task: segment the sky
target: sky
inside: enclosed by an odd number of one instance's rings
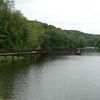
[[[100,0],[15,0],[15,5],[16,9],[20,10],[23,14],[25,16],[30,20],[37,20],[45,23],[50,24],[63,29],[70,30],[77,30],[82,31],[86,33],[100,34]]]

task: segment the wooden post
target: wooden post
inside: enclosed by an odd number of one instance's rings
[[[17,55],[17,59],[19,62],[19,55]]]
[[[14,62],[14,55],[12,55],[12,62]]]

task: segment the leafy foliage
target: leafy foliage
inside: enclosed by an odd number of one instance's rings
[[[87,46],[91,46],[98,47],[100,48],[100,37],[99,35],[95,35],[89,34],[74,30],[63,30],[59,28],[55,28],[57,27],[50,25],[45,24],[47,23],[42,23],[38,21],[31,21],[26,19],[20,11],[14,9],[14,1],[12,0],[0,0],[0,50],[4,50],[8,51],[15,50],[23,50],[40,49],[52,49],[69,48],[77,48],[81,47],[82,48]]]

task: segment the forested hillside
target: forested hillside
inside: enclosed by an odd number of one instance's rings
[[[21,12],[15,9],[14,4],[14,0],[0,0],[0,51],[5,51],[18,50],[27,50],[38,49],[42,49],[47,48],[45,49],[50,49],[57,48],[55,49],[62,48],[76,48],[90,46],[100,47],[100,37],[99,35],[95,35],[89,34],[82,32],[74,30],[63,30],[52,25],[48,25],[48,24],[37,21],[31,21],[26,18]]]

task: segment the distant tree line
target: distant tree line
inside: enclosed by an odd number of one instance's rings
[[[42,49],[51,49],[68,48],[82,48],[88,46],[92,46],[100,48],[100,35],[96,35],[88,34],[78,31],[74,30],[63,30],[59,28],[54,27],[56,26],[48,25],[48,24],[37,21],[31,21],[29,20],[25,17],[23,15],[20,11],[16,10],[14,6],[14,0],[0,0],[0,49],[1,51],[22,50]]]

